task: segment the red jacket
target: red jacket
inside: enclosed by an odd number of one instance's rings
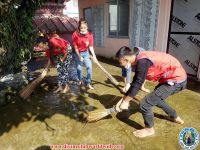
[[[46,54],[49,59],[50,57],[50,52],[48,51],[51,51],[51,54],[56,55],[62,54],[66,54],[67,52],[67,48],[69,43],[67,43],[69,42],[59,37],[53,37],[49,39],[49,48],[51,49],[47,50],[46,49]]]
[[[139,60],[145,58],[150,60],[153,64],[149,69],[147,75],[146,79],[152,81],[158,81],[161,83],[171,82],[180,83],[186,80],[187,79],[187,75],[185,71],[178,60],[172,56],[163,52],[151,51],[142,51],[144,52],[140,52],[136,58],[136,60]]]

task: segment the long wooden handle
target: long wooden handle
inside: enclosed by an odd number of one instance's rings
[[[118,86],[119,84],[119,82],[106,70],[99,62],[95,62],[93,57],[91,56],[92,59],[97,65],[108,77],[115,86]]]
[[[26,99],[30,96],[33,91],[34,91],[38,84],[40,84],[40,83],[44,78],[47,74],[47,70],[49,68],[47,68],[45,69],[44,69],[41,75],[36,79],[29,84],[25,87],[19,92],[21,98]]]
[[[93,57],[91,55],[91,58],[97,65],[108,77],[115,86],[120,92],[122,92],[119,86],[119,82],[107,71],[106,70],[106,69],[102,67],[104,66],[100,66],[102,65],[98,62],[99,61],[95,62]],[[143,99],[143,97],[147,94],[149,93],[145,91],[142,91],[143,94],[141,96],[140,94],[135,96],[134,99],[138,101],[142,101],[140,100]]]

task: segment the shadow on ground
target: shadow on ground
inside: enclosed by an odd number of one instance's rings
[[[57,77],[50,75],[45,77],[44,81],[36,89],[28,100],[22,100],[19,96],[13,97],[11,103],[5,106],[0,109],[0,136],[4,134],[9,132],[13,127],[17,128],[21,123],[29,121],[35,121],[33,122],[39,121],[44,123],[46,127],[46,130],[54,132],[56,130],[48,124],[45,120],[52,117],[56,114],[61,114],[69,118],[78,122],[85,122],[87,117],[87,112],[96,109],[96,107],[90,105],[86,100],[84,93],[87,93],[87,90],[80,92],[79,86],[74,82],[70,83],[71,93],[65,94],[54,94],[53,92],[57,85]],[[43,69],[47,62],[47,58],[37,58],[30,61],[28,65],[29,70],[31,73],[33,79],[36,79],[41,73],[36,71],[39,69]],[[114,95],[109,95],[107,94],[99,96],[98,94],[92,93],[88,95],[93,99],[98,99],[106,108],[111,107],[117,102],[119,98],[116,98]],[[94,81],[94,85],[97,84],[101,84],[109,88],[113,88],[114,85],[108,80],[103,83],[98,81]],[[71,78],[77,76],[72,73]],[[109,99],[115,97],[113,101]],[[72,65],[76,65],[73,62]]]
[[[101,71],[101,70],[94,65],[94,76],[93,81],[95,89],[94,90],[80,89],[73,81],[70,85],[72,90],[71,93],[63,94],[54,94],[53,92],[56,88],[57,81],[55,74],[56,70],[52,69],[50,75],[46,77],[44,81],[37,88],[27,101],[22,100],[18,97],[13,97],[13,101],[0,109],[0,147],[7,149],[25,150],[29,149],[40,150],[50,150],[53,144],[78,144],[82,143],[89,144],[97,144],[102,143],[111,144],[123,144],[127,150],[133,149],[140,149],[159,150],[168,149],[172,150],[180,148],[178,137],[182,128],[190,126],[199,129],[200,120],[199,115],[199,87],[198,83],[191,84],[189,80],[188,88],[197,92],[186,90],[168,98],[167,102],[176,109],[178,113],[185,121],[185,125],[177,125],[171,122],[165,120],[164,112],[156,108],[154,109],[155,121],[155,127],[156,133],[154,136],[140,140],[132,135],[132,130],[141,129],[144,124],[143,119],[140,113],[138,113],[138,103],[132,102],[129,110],[111,116],[107,118],[91,124],[85,123],[88,111],[95,110],[101,108],[108,108],[112,107],[120,100],[123,95],[113,85]],[[121,69],[115,66],[115,63],[109,62],[106,64],[102,62],[102,65],[121,83]],[[154,85],[147,82],[147,86],[153,89]],[[40,73],[35,73],[36,77]]]
[[[79,93],[79,86],[73,82],[70,86],[71,92],[64,94],[54,94],[53,91],[57,88],[56,81],[56,76],[47,76],[43,82],[37,88],[28,100],[23,100],[19,97],[13,97],[12,102],[5,106],[0,108],[0,136],[5,133],[10,131],[13,127],[17,128],[20,123],[32,120],[33,121],[40,121],[45,124],[48,131],[54,131],[55,129],[50,126],[45,120],[48,118],[50,118],[56,114],[61,114],[79,122],[85,122],[87,117],[87,112],[95,109],[95,106],[90,106],[88,102],[86,102],[85,97]]]
[[[187,89],[192,90],[192,91],[200,93],[200,82],[194,79],[190,78],[188,78]]]
[[[38,147],[34,150],[52,150],[50,146],[46,145]]]

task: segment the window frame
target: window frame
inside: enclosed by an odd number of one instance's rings
[[[110,9],[109,5],[111,4],[109,3],[113,1],[111,0],[112,1],[108,1],[108,14],[107,12],[108,16],[108,33],[107,37],[110,38],[117,38],[128,39],[130,35],[129,36],[130,29],[129,31],[130,23],[130,0],[128,0],[129,6],[129,10],[128,14],[129,14],[128,21],[127,25],[128,23],[128,32],[126,36],[119,35],[119,27],[120,21],[119,17],[120,19],[119,12],[119,0],[115,0],[117,1],[117,30],[116,35],[110,35],[110,17],[109,13]]]

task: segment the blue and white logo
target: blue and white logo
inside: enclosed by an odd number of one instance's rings
[[[196,129],[191,127],[187,127],[183,129],[182,130],[179,135],[179,142],[182,148],[184,148],[186,150],[192,150],[196,148],[198,144],[199,140],[199,135]]]

